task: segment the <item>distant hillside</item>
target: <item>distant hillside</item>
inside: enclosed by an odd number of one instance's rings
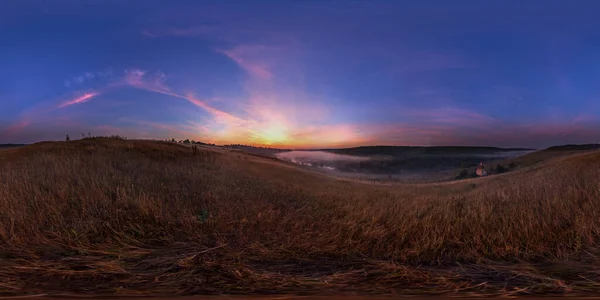
[[[0,148],[7,148],[18,147],[25,146],[25,144],[0,144]]]
[[[503,163],[506,164],[512,164],[519,168],[531,166],[553,158],[562,157],[574,154],[597,150],[600,149],[600,144],[584,144],[578,145],[570,144],[568,145],[553,146],[546,149],[533,152],[517,157],[508,160]]]
[[[334,155],[341,155],[337,158],[331,158],[320,161],[318,157],[310,159],[309,164],[324,167],[331,167],[337,171],[376,175],[374,174],[396,175],[411,172],[433,171],[435,172],[451,170],[461,168],[472,168],[483,162],[498,160],[503,160],[521,155],[529,151],[528,149],[517,148],[479,147],[442,146],[438,147],[403,146],[365,146],[356,148],[336,149],[324,149],[318,151],[330,153]],[[365,158],[360,160],[344,158],[343,155],[360,156]]]
[[[241,151],[252,154],[265,156],[274,157],[274,154],[281,152],[288,151],[290,150],[288,150],[273,148],[263,147],[259,147],[247,145],[237,144],[229,144],[231,145],[227,145],[221,146],[224,148],[233,149]]]
[[[326,151],[341,154],[366,156],[371,155],[388,155],[395,156],[414,155],[418,154],[423,155],[449,155],[472,154],[491,154],[500,152],[521,151],[528,151],[534,149],[518,148],[481,147],[477,146],[434,146],[430,147],[420,146],[361,146],[361,147],[338,149],[323,149],[320,151]]]
[[[547,148],[546,150],[555,151],[578,151],[591,150],[600,149],[600,144],[566,144],[568,145],[555,146]]]

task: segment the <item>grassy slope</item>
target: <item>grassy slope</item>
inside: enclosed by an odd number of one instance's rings
[[[561,157],[590,152],[594,152],[596,150],[571,150],[549,149],[545,149],[526,154],[512,159],[506,160],[505,164],[514,163],[520,168],[532,166],[542,162]]]
[[[573,145],[557,146],[546,149],[535,151],[515,157],[507,159],[487,161],[483,163],[486,169],[492,171],[491,175],[496,175],[495,170],[496,166],[499,165],[505,167],[506,172],[517,170],[525,170],[529,168],[534,167],[539,164],[547,163],[553,160],[558,160],[561,158],[597,151],[599,147],[595,149],[592,146],[596,145],[593,144],[588,145]],[[514,163],[515,169],[510,169],[509,166]],[[471,171],[475,171],[472,168]]]
[[[600,239],[600,151],[551,160],[532,168],[503,175],[453,183],[392,186],[372,185],[326,177],[277,161],[231,151],[203,148],[199,155],[193,155],[189,147],[160,142],[96,139],[67,142],[45,143],[0,151],[0,293],[12,294],[41,291],[184,293],[281,293],[339,291],[422,293],[484,293],[488,294],[594,292],[600,290],[600,262],[597,249]]]

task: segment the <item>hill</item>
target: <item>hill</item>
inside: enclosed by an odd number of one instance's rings
[[[499,163],[506,165],[512,164],[519,168],[529,167],[555,158],[571,156],[572,155],[590,152],[600,149],[600,144],[586,144],[582,145],[565,145],[549,147],[549,148],[528,153],[524,155],[508,159]]]
[[[6,148],[10,148],[17,147],[25,146],[25,144],[0,144],[0,149]]]
[[[471,154],[492,154],[500,152],[521,151],[529,151],[534,149],[520,148],[505,148],[491,147],[469,146],[432,146],[428,147],[422,146],[362,146],[360,147],[337,149],[321,149],[321,151],[326,151],[341,154],[365,156],[374,155],[383,155],[400,156],[409,155],[413,156],[418,155],[457,155],[462,154],[466,155]]]
[[[565,145],[549,147],[547,150],[552,151],[574,151],[593,150],[600,149],[600,144],[567,144],[569,145]]]
[[[410,184],[394,186],[362,183],[338,179],[299,169],[291,164],[227,149],[204,147],[196,155],[189,147],[175,143],[110,139],[88,139],[79,141],[42,143],[0,151],[0,295],[64,291],[129,295],[152,294],[203,294],[344,293],[502,295],[537,294],[592,294],[600,291],[600,185],[600,150],[547,161],[533,168],[493,177],[435,184]]]

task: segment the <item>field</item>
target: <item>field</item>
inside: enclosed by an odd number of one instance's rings
[[[531,166],[500,175],[434,184],[384,185],[334,178],[274,159],[223,149],[202,147],[194,154],[190,147],[171,143],[98,138],[66,142],[47,142],[0,151],[0,296],[46,293],[84,293],[128,295],[159,294],[404,294],[497,295],[551,294],[568,295],[600,293],[600,150],[552,157]]]

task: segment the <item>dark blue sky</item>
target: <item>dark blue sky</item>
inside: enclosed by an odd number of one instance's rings
[[[219,143],[240,143],[300,147],[335,147],[371,144],[421,145],[479,145],[541,147],[559,144],[600,142],[600,21],[597,17],[600,1],[143,1],[55,1],[9,0],[0,2],[0,143],[63,139],[67,133],[74,137],[90,132],[94,135],[118,134],[133,138],[188,138]]]

